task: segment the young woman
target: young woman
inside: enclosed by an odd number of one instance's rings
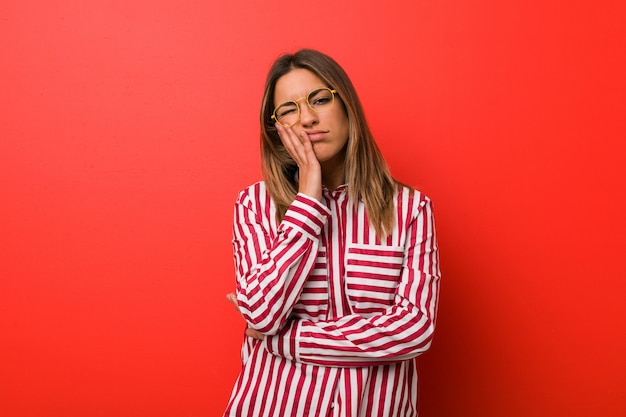
[[[387,416],[417,416],[417,376],[414,358],[429,348],[434,332],[440,275],[431,201],[424,195],[394,180],[369,130],[356,92],[346,73],[332,58],[311,49],[279,57],[269,72],[261,108],[261,144],[263,180],[243,190],[236,201],[233,239],[238,293],[229,295],[248,324],[242,350],[242,367],[224,416]]]

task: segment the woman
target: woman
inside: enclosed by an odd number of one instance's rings
[[[269,72],[261,108],[261,143],[263,180],[243,190],[236,201],[233,245],[237,279],[237,295],[229,295],[248,324],[242,350],[242,368],[224,415],[229,416],[417,416],[417,378],[414,358],[429,348],[434,330],[440,276],[432,208],[429,198],[393,179],[369,130],[356,91],[342,68],[330,57],[311,49],[279,57]]]

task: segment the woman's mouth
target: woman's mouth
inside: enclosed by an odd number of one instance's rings
[[[310,141],[313,142],[321,140],[326,136],[327,131],[324,131],[318,130],[316,131],[306,131],[306,133]]]

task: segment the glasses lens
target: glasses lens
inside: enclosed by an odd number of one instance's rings
[[[317,112],[323,112],[329,110],[332,106],[334,102],[334,96],[330,89],[326,88],[314,90],[307,96],[307,100],[309,107],[313,110]]]
[[[299,117],[299,108],[296,102],[286,102],[277,107],[274,114],[278,122],[284,125],[292,125],[296,123]]]

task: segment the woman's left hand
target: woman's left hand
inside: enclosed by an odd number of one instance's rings
[[[264,339],[264,335],[256,330],[249,327],[247,327],[245,331],[245,333],[247,336],[257,340],[262,340]],[[235,308],[238,312],[240,311],[237,302],[236,295],[233,293],[227,293],[226,297],[230,303],[231,302],[235,307]]]

